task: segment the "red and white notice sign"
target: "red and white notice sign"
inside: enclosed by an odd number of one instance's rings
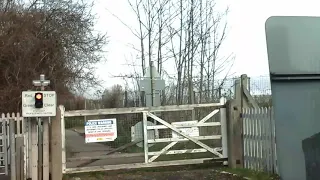
[[[90,120],[85,123],[85,141],[86,143],[103,142],[114,141],[117,137],[117,125],[115,117],[114,119],[106,119],[94,120]]]

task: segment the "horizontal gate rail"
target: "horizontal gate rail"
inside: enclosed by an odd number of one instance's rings
[[[97,166],[86,167],[76,168],[67,168],[65,172],[66,174],[83,173],[89,172],[104,171],[112,170],[127,169],[147,168],[156,167],[167,166],[186,165],[196,164],[200,164],[206,161],[211,160],[213,159],[211,158],[200,158],[202,159],[185,160],[181,160],[166,162],[162,162],[144,163],[124,164],[115,165]]]
[[[177,142],[190,141],[190,139],[188,138],[163,138],[159,139],[151,139],[146,142],[150,143],[154,143],[171,142]],[[222,138],[222,136],[220,135],[214,135],[210,136],[201,136],[193,137],[193,139],[197,141],[202,140],[218,140]]]
[[[221,126],[221,123],[219,122],[211,122],[207,123],[200,123],[193,125],[175,125],[175,127],[179,128],[194,127],[199,127],[214,126]],[[154,126],[147,126],[147,130],[162,129],[168,129],[168,127],[164,125],[156,125]]]
[[[200,104],[180,105],[163,106],[155,107],[145,107],[125,108],[114,108],[106,109],[86,110],[82,110],[66,111],[64,115],[64,117],[87,116],[98,115],[119,114],[120,114],[141,113],[146,111],[151,112],[160,112],[179,111],[183,111],[192,110],[196,108],[213,107],[219,108],[225,106],[218,103],[210,103],[208,104]]]

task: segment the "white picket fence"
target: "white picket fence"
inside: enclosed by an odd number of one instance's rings
[[[27,146],[25,146],[27,139],[26,129],[26,125],[23,117],[21,117],[19,113],[6,114],[2,113],[0,117],[0,175],[3,174],[14,176],[18,180],[22,179],[25,177],[27,166],[27,154],[28,156]]]
[[[275,135],[275,125],[273,116],[273,112],[271,107],[267,108],[249,108],[243,109],[243,115],[242,113],[243,122],[244,156],[244,167],[249,169],[271,173],[277,174],[277,163]]]

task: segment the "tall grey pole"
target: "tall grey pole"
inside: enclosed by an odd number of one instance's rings
[[[43,167],[42,169],[43,161],[43,131],[42,120],[39,116],[38,121],[38,170],[38,179],[42,179]],[[42,73],[40,76],[40,82],[41,82],[45,81],[45,77]],[[41,91],[44,91],[45,88],[42,82],[40,87]]]
[[[87,108],[87,101],[85,97],[84,99],[84,105],[85,111]],[[87,122],[87,118],[88,117],[84,116],[84,121]]]
[[[40,147],[40,142],[39,144],[39,148],[41,148],[42,149],[38,152],[42,152],[41,154],[39,153],[39,164],[41,164],[39,167],[39,179],[48,180],[49,180],[49,118],[45,118],[47,119],[43,119],[43,126],[41,129],[44,131],[39,131],[39,137],[43,137],[40,139],[43,141],[39,141],[42,143]],[[47,10],[47,0],[43,0],[44,7],[45,13]],[[40,80],[41,82],[45,82],[45,75],[43,74],[40,75]],[[45,91],[45,87],[44,83],[41,83],[41,91]],[[39,128],[40,126],[41,128],[41,118],[39,118],[40,124]],[[49,82],[48,86],[50,84],[50,80]],[[46,29],[46,25],[44,28]]]
[[[42,122],[40,117],[38,120],[38,124],[39,132],[38,130],[39,140],[39,158],[38,160],[39,164],[38,168],[39,168],[38,174],[39,172],[39,179],[41,179],[46,180],[45,176],[46,176],[44,172],[43,174],[44,159],[43,155],[45,150],[44,149],[45,145],[43,144],[44,142],[44,133],[47,133],[42,129],[47,129],[49,128],[48,119],[43,120]],[[43,0],[43,2],[45,13],[47,9],[47,0]],[[45,76],[46,75],[42,74],[40,76],[40,81],[43,82],[45,81]],[[45,88],[42,82],[41,85],[41,91],[44,91],[45,89]],[[46,29],[46,24],[44,27],[45,31]],[[43,121],[43,126],[42,127],[42,123]],[[45,126],[47,127],[44,127]]]
[[[151,87],[151,98],[152,96],[151,101],[151,107],[154,106],[154,101],[155,95],[154,90],[154,86],[153,71],[153,67],[154,65],[152,60],[150,63],[150,73]]]

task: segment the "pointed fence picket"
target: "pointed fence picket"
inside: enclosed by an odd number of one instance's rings
[[[243,121],[243,128],[244,162],[244,167],[250,169],[260,171],[264,171],[270,173],[277,173],[276,153],[275,149],[276,145],[275,140],[275,128],[272,107],[264,107],[262,108],[245,108],[242,115]]]

